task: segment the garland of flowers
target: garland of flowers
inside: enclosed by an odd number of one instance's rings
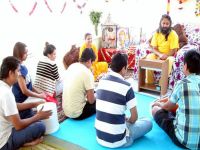
[[[35,10],[36,6],[37,6],[37,2],[35,2],[30,12],[29,11],[29,16],[31,16]]]
[[[82,9],[86,6],[86,2],[88,0],[85,0],[85,1],[82,5],[78,4],[77,3],[77,8],[80,9],[80,13],[82,14]],[[74,0],[72,1],[76,3],[76,0]]]
[[[66,0],[65,3],[64,3],[61,11],[61,15],[63,13],[66,7]]]
[[[12,0],[9,0],[9,2],[11,6],[16,13],[18,13],[18,10],[17,9],[11,1]]]
[[[196,0],[195,15],[197,16],[200,16],[200,0]]]
[[[53,12],[48,3],[47,0],[44,0],[45,4],[50,12],[52,13]]]
[[[167,13],[169,16],[170,10],[170,0],[167,0]]]
[[[82,5],[79,4],[75,1],[77,0],[73,0],[75,4],[76,2],[77,4],[77,8],[80,9],[80,13],[82,14],[82,10],[86,5],[87,3],[86,2],[88,0],[85,0],[85,1]],[[38,3],[36,2],[38,1],[35,1],[32,8],[29,13],[29,16],[31,16],[34,12],[36,8]],[[13,10],[17,13],[19,12],[15,5],[13,4],[11,0],[9,0],[9,3]],[[47,0],[44,0],[44,2],[46,6],[51,13],[53,12]],[[60,13],[62,14],[64,11],[66,7],[66,3],[67,5],[66,0],[63,5],[62,9]]]

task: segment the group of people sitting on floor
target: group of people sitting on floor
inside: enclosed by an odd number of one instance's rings
[[[97,48],[92,44],[92,38],[91,34],[85,34],[86,43],[79,50],[78,61],[66,66],[63,82],[62,105],[65,115],[70,118],[77,120],[81,120],[89,117],[96,113],[95,125],[97,142],[102,145],[110,148],[123,147],[127,147],[133,144],[135,140],[141,137],[152,130],[152,121],[147,118],[138,118],[137,107],[137,103],[132,85],[124,79],[127,70],[128,60],[127,54],[118,53],[113,56],[110,66],[109,72],[107,62],[98,62]],[[14,45],[13,56],[9,56],[3,59],[0,69],[0,88],[1,92],[0,97],[0,149],[4,150],[13,149],[17,149],[23,146],[31,146],[39,143],[43,140],[43,136],[45,132],[45,126],[40,120],[49,118],[53,112],[41,110],[35,113],[32,109],[40,104],[44,103],[47,95],[55,96],[55,85],[60,79],[57,66],[54,61],[56,57],[56,49],[54,45],[47,43],[43,52],[44,58],[37,64],[36,78],[33,86],[27,67],[22,63],[26,60],[28,51],[24,43],[18,42]],[[188,149],[200,149],[200,116],[200,53],[194,50],[190,50],[184,54],[184,72],[187,77],[177,83],[170,97],[165,100],[161,100],[155,101],[152,105],[152,115],[156,122],[168,135],[177,146]],[[177,35],[171,28],[171,18],[167,15],[163,15],[161,19],[159,28],[154,35],[151,43],[153,48],[151,55],[147,56],[150,59],[170,59],[179,47],[177,43],[178,39]],[[99,81],[97,88],[94,87],[95,81],[101,73],[107,72]],[[126,110],[131,111],[128,118],[125,114]],[[151,79],[147,77],[147,82],[151,81]]]

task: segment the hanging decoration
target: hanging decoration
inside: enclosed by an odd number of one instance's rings
[[[178,0],[179,4],[179,5],[178,9],[182,10],[183,8],[183,3],[187,2],[189,0]]]
[[[53,12],[48,3],[47,0],[44,0],[45,4],[50,12],[52,13]]]
[[[14,4],[14,2],[13,4],[11,0],[9,0],[10,5],[15,12],[18,13],[19,12],[17,8]],[[36,6],[37,6],[37,2],[35,1],[30,12],[29,11],[29,15],[32,15],[35,10]]]
[[[86,2],[88,0],[84,0],[85,2],[82,4],[80,4],[76,1],[78,0],[73,0],[74,3],[78,3],[76,4],[78,9],[80,9],[80,13],[82,14],[83,10],[82,9],[86,6]]]
[[[170,0],[167,0],[167,15],[169,15],[170,11]]]
[[[197,16],[200,16],[200,0],[196,0],[195,15]]]
[[[13,10],[17,13],[18,13],[18,11],[14,4],[10,1],[12,0],[9,0],[9,2]]]
[[[30,12],[29,11],[29,16],[31,16],[35,10],[36,6],[37,6],[37,2],[35,0],[35,2]]]
[[[66,7],[66,0],[65,3],[64,3],[61,11],[61,15],[63,13]]]

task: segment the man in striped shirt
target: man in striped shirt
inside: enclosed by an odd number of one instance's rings
[[[173,91],[171,96],[168,101],[164,103],[160,102],[156,102],[153,104],[152,113],[156,122],[168,135],[174,143],[178,146],[182,148],[196,149],[200,149],[200,53],[194,50],[189,50],[184,55],[184,68],[183,68],[186,78],[182,80],[178,81]],[[176,110],[176,114],[174,114],[170,111],[177,105],[178,103],[178,109]]]
[[[114,55],[112,59],[111,66],[111,71],[108,75],[101,79],[98,85],[96,96],[97,99],[96,104],[96,118],[95,125],[98,143],[106,147],[114,148],[119,147],[123,147],[130,146],[134,141],[136,139],[144,135],[152,129],[152,123],[149,119],[145,118],[138,120],[138,116],[136,106],[136,101],[135,97],[134,92],[131,86],[128,82],[124,80],[123,76],[124,76],[127,70],[127,55],[119,53]],[[131,115],[130,118],[126,118],[125,113],[126,109],[130,110]]]

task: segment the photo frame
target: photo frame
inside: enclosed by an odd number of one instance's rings
[[[129,28],[127,27],[119,27],[117,30],[117,47],[119,50],[123,50],[128,49],[130,40],[129,38],[130,38],[129,32]]]
[[[143,36],[143,38],[145,38],[145,34],[142,35],[142,29],[143,28],[137,27],[131,27],[129,28],[130,40],[130,45],[136,45],[141,43],[141,40],[144,40],[140,38],[142,37],[141,36]]]
[[[117,25],[102,25],[102,47],[105,48],[116,48],[117,46],[117,35],[116,37],[117,33]]]

